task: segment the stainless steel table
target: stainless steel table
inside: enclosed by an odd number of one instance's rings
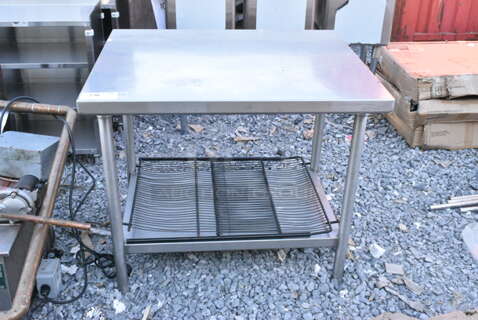
[[[80,113],[97,115],[99,122],[106,190],[111,218],[114,247],[120,290],[127,291],[127,278],[124,253],[280,248],[291,247],[336,247],[334,277],[342,278],[350,229],[367,117],[367,113],[383,113],[392,111],[394,102],[393,98],[346,44],[338,39],[333,31],[268,32],[239,30],[216,31],[170,30],[115,30],[107,42],[77,101]],[[132,114],[180,114],[245,114],[310,113],[317,114],[311,167],[308,171],[328,221],[335,219],[319,181],[318,176],[323,124],[322,113],[352,113],[356,115],[340,223],[331,224],[328,232],[316,235],[287,238],[235,239],[211,240],[204,236],[193,241],[184,240],[157,242],[128,242],[133,233],[138,232],[123,225],[123,220],[130,218],[138,177],[133,141]],[[113,114],[124,114],[130,184],[127,207],[123,218],[119,194],[112,125]],[[199,165],[194,159],[194,167]]]

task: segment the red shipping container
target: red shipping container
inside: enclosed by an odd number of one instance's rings
[[[478,40],[478,0],[397,0],[392,35],[392,41],[415,41]]]

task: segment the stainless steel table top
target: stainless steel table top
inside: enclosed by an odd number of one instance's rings
[[[318,31],[275,32],[248,30],[201,31],[197,30],[114,30],[95,65],[77,101],[80,113],[87,114],[212,113],[313,113],[326,112],[367,113],[392,111],[395,100],[345,43],[338,38],[334,31]]]
[[[25,26],[29,26],[33,24],[52,23],[59,22],[63,23],[67,22],[78,23],[89,23],[91,14],[95,8],[99,4],[99,0],[13,0],[0,0],[0,24],[4,25],[8,24],[19,27]]]

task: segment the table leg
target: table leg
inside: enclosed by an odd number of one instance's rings
[[[113,241],[113,245],[117,276],[118,285],[121,292],[125,293],[128,289],[128,278],[124,247],[124,241],[122,221],[122,214],[119,190],[114,148],[112,121],[112,116],[102,116],[97,116],[98,120],[103,165],[105,184],[105,188],[107,196],[109,213],[111,218],[111,229]]]
[[[368,52],[368,46],[364,44],[360,44],[360,58],[364,64],[367,64]]]
[[[342,212],[340,220],[339,239],[335,257],[334,276],[336,279],[341,280],[344,272],[344,267],[350,234],[355,200],[355,195],[358,184],[361,157],[365,136],[366,124],[368,116],[363,114],[355,115],[353,135],[345,185],[343,200]]]
[[[126,150],[128,174],[128,179],[135,174],[136,159],[135,152],[134,129],[134,123],[135,117],[132,115],[123,115],[123,122],[124,138]]]
[[[322,147],[324,133],[325,127],[325,114],[318,114],[315,116],[314,133],[312,149],[312,154],[311,167],[312,171],[317,173],[320,168],[320,162]]]

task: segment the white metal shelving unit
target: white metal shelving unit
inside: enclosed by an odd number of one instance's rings
[[[98,0],[74,0],[67,2],[59,0],[5,0],[0,3],[0,79],[0,91],[6,100],[22,95],[30,96],[44,103],[65,105],[74,107],[76,98],[104,43],[101,6]],[[82,116],[79,120],[75,132],[77,151],[81,154],[94,154],[99,152],[97,126],[93,117]],[[20,115],[16,117],[15,125],[19,130],[51,135],[59,135],[62,124],[50,117],[34,115]]]

